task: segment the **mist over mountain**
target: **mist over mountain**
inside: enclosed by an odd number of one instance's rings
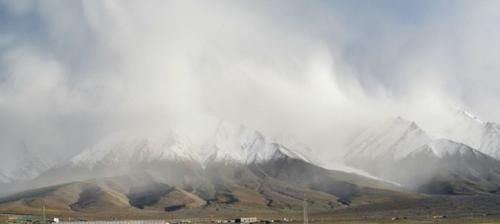
[[[217,209],[231,210],[248,209],[263,211],[300,210],[302,203],[301,194],[307,193],[309,200],[315,204],[311,207],[316,211],[326,211],[354,205],[420,196],[404,192],[395,184],[349,172],[324,169],[312,163],[293,148],[289,148],[274,142],[260,132],[241,125],[235,125],[228,122],[221,122],[214,134],[200,149],[189,143],[188,138],[174,134],[127,140],[123,134],[106,138],[99,144],[82,152],[67,163],[55,166],[34,179],[17,186],[15,190],[0,199],[0,211],[19,210],[29,211],[35,209],[42,202],[59,211],[67,213],[90,212],[99,215],[101,210],[110,213],[126,210],[132,214],[140,215],[146,212],[169,212],[189,210],[208,212]]]
[[[386,4],[362,3],[364,12],[353,2],[316,2],[304,7],[303,3],[234,2],[200,3],[151,1],[146,3],[97,1],[57,2],[15,1],[1,1],[3,27],[0,31],[0,81],[1,165],[4,175],[14,168],[13,157],[24,148],[40,156],[54,157],[48,163],[69,159],[100,141],[103,137],[122,132],[162,132],[166,130],[179,130],[195,133],[197,143],[206,138],[221,119],[253,127],[272,137],[280,133],[291,133],[323,157],[342,158],[345,152],[342,144],[351,133],[366,124],[397,116],[413,120],[433,134],[442,126],[436,124],[454,116],[449,107],[459,106],[475,113],[484,120],[500,123],[499,115],[497,48],[494,44],[500,35],[491,25],[500,20],[497,13],[490,11],[497,4],[489,1],[479,4],[456,2],[449,4],[426,1],[390,7]],[[458,133],[450,133],[450,139],[460,142],[467,141]],[[484,141],[485,148],[496,143]],[[464,142],[475,148],[482,146]]]
[[[200,179],[205,167],[211,164],[224,164],[247,165],[285,158],[299,159],[306,162],[310,161],[299,151],[309,150],[303,143],[288,141],[288,147],[274,141],[260,132],[242,125],[236,125],[226,121],[222,121],[210,136],[200,144],[194,143],[189,135],[183,135],[174,131],[167,131],[162,134],[152,133],[118,133],[105,137],[95,145],[83,151],[67,161],[62,161],[53,164],[37,175],[18,183],[14,182],[10,184],[12,189],[17,191],[77,181],[142,173],[154,176],[160,176],[171,184],[181,183],[192,175],[191,179]],[[30,171],[39,171],[34,168]]]
[[[500,137],[499,133],[500,125],[494,122],[484,122],[476,116],[471,113],[462,110],[458,110],[455,116],[455,122],[447,126],[444,131],[444,136],[456,141],[461,142],[479,150],[480,151],[496,158],[500,160],[499,154],[500,146],[498,140]]]
[[[498,146],[490,143],[498,140],[495,131],[488,127],[498,126],[491,122],[484,123],[470,113],[462,110],[457,110],[454,119],[455,123],[451,124],[443,123],[443,130],[449,130],[442,136],[432,136],[428,134],[414,122],[399,117],[390,120],[377,127],[355,135],[345,146],[351,148],[345,158],[347,164],[357,167],[379,177],[394,181],[414,190],[430,193],[458,194],[462,193],[497,192],[499,184],[498,179],[500,163],[497,157]],[[489,146],[475,148],[470,145],[481,146]]]
[[[425,0],[408,2],[384,0],[370,2],[361,0],[307,1],[192,1],[34,0],[0,0],[0,222],[4,221],[4,214],[33,214],[46,202],[50,213],[70,215],[93,214],[102,218],[109,214],[130,218],[164,217],[170,214],[196,215],[241,214],[246,211],[268,214],[299,214],[309,198],[312,211],[325,215],[353,213],[355,217],[408,214],[435,215],[444,210],[463,216],[469,209],[487,215],[500,209],[500,47],[500,1]]]
[[[11,155],[7,156],[9,157],[13,156],[9,160],[4,162],[2,167],[0,167],[0,183],[20,182],[33,179],[48,169],[55,164],[55,160],[48,158],[40,156],[37,153],[26,150],[19,150],[15,155]]]

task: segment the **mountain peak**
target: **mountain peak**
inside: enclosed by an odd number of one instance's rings
[[[306,159],[297,152],[280,144],[274,142],[265,137],[261,132],[247,127],[243,125],[236,125],[229,122],[222,121],[216,131],[215,136],[208,145],[208,151],[210,152],[205,162],[233,162],[246,164],[251,163],[269,160],[278,157],[284,156],[306,160]]]
[[[464,144],[447,139],[444,139],[440,138],[442,139],[438,139],[431,141],[428,145],[429,149],[431,149],[434,154],[441,158],[446,156],[458,154],[465,154],[473,152],[472,148]]]
[[[401,117],[397,117],[387,121],[381,125],[366,131],[356,137],[354,141],[349,144],[350,151],[346,158],[348,160],[354,161],[358,160],[362,161],[368,159],[398,159],[407,155],[417,148],[428,143],[430,141],[430,137],[414,122],[405,119]]]

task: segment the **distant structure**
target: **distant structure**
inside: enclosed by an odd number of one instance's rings
[[[438,216],[433,216],[433,219],[445,219],[448,217],[445,215],[436,215]]]
[[[238,223],[254,223],[258,222],[258,221],[257,217],[241,217],[243,218],[239,218],[235,219],[235,222]]]

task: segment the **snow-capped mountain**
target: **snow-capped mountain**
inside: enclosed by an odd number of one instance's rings
[[[72,158],[69,162],[52,168],[35,179],[33,185],[44,186],[48,184],[76,181],[105,177],[110,177],[138,173],[159,178],[163,181],[183,183],[187,181],[197,181],[197,177],[208,164],[212,165],[219,164],[223,165],[228,163],[242,165],[264,162],[284,158],[294,158],[307,161],[305,157],[286,147],[268,140],[262,133],[241,125],[234,125],[228,122],[222,122],[211,137],[204,145],[194,145],[189,137],[172,131],[160,134],[142,133],[117,133],[104,138],[96,144]]]
[[[438,193],[460,193],[483,192],[489,192],[496,191],[500,183],[500,162],[492,157],[483,153],[464,144],[445,139],[437,139],[417,149],[404,158],[394,164],[394,169],[386,171],[383,175],[391,176],[395,180],[407,186],[413,187],[425,192]]]
[[[71,164],[78,166],[82,166],[91,168],[100,164],[105,164],[111,166],[119,164],[126,164],[133,165],[155,161],[166,161],[170,160],[177,161],[199,161],[199,158],[194,151],[194,146],[189,142],[188,138],[173,132],[161,135],[142,137],[133,136],[125,134],[115,134],[105,139],[71,159]]]
[[[471,113],[464,110],[458,108],[454,112],[453,116],[448,117],[450,121],[443,125],[444,132],[442,137],[466,144],[474,148],[479,148],[484,130],[484,122],[482,121],[476,116]]]
[[[447,193],[447,190],[441,190],[443,183],[451,193],[484,192],[496,190],[495,186],[500,185],[500,161],[468,145],[451,140],[439,138],[435,139],[430,136],[415,123],[400,118],[396,118],[380,126],[356,136],[353,141],[348,144],[350,151],[346,156],[346,164],[365,170],[375,176],[397,182],[407,187],[430,193]],[[462,118],[471,121],[464,127],[473,128],[480,121],[469,114],[464,113]],[[479,184],[473,187],[469,186],[472,180],[477,180]],[[490,125],[490,134],[495,132],[495,127]],[[491,140],[491,144],[496,144],[495,140]],[[456,183],[452,186],[448,186],[451,182]],[[497,139],[494,135],[491,139]],[[480,140],[483,141],[483,135]]]
[[[500,125],[493,122],[485,122],[481,120],[476,116],[469,112],[460,109],[456,109],[455,116],[452,117],[452,122],[444,126],[444,132],[442,137],[463,143],[495,158],[500,159]]]
[[[115,133],[104,138],[93,146],[83,151],[67,162],[53,167],[46,171],[30,182],[30,186],[41,187],[49,185],[66,183],[74,181],[82,181],[91,179],[113,177],[136,174],[172,183],[177,183],[181,184],[193,180],[201,166],[199,157],[193,145],[188,138],[175,132],[168,132],[159,134],[143,133]]]
[[[303,178],[313,181],[321,181],[329,176],[311,180],[311,177],[323,172],[337,175],[355,182],[359,181],[364,184],[371,183],[382,186],[395,186],[395,185],[379,179],[347,172],[328,170],[311,163],[307,158],[289,147],[305,145],[301,144],[292,144],[288,147],[275,142],[258,131],[241,125],[236,125],[222,121],[211,137],[202,145],[193,145],[188,137],[172,133],[154,136],[131,134],[116,134],[105,138],[101,141],[73,158],[68,163],[51,168],[29,183],[12,190],[17,191],[31,187],[41,187],[78,181],[92,180],[98,178],[109,178],[127,176],[146,177],[162,183],[179,186],[211,186],[212,176],[220,182],[220,175],[225,175],[225,178],[235,181],[251,181],[262,177],[262,171],[269,168],[267,172],[280,178],[288,178],[288,174],[280,174],[290,172],[309,173],[300,178],[290,177],[295,181],[299,181]],[[335,189],[356,187],[348,184],[344,186],[340,186]],[[209,193],[214,189],[207,189],[203,194]],[[312,170],[304,170],[306,166]]]
[[[213,139],[209,140],[206,147],[209,153],[205,162],[233,162],[246,164],[266,161],[285,156],[308,161],[306,157],[295,151],[282,145],[269,140],[261,133],[257,131],[241,125],[236,125],[226,122],[222,122],[217,129]]]
[[[462,143],[455,142],[451,140],[445,139],[436,139],[423,146],[418,148],[407,156],[411,157],[417,154],[422,153],[426,153],[427,155],[431,155],[437,158],[443,158],[451,156],[466,156],[472,154],[484,155],[484,154]]]
[[[346,156],[346,161],[349,163],[363,162],[371,160],[398,160],[406,156],[415,149],[429,143],[431,139],[428,134],[424,131],[414,122],[409,121],[399,117],[385,122],[380,126],[365,131],[351,139],[351,142],[348,142],[346,147],[350,150]]]
[[[91,168],[98,165],[106,164],[112,166],[119,164],[125,164],[134,165],[156,161],[181,161],[194,162],[202,164],[208,162],[226,162],[230,161],[245,164],[269,160],[279,156],[285,156],[307,160],[299,154],[286,147],[268,140],[263,134],[257,131],[246,127],[242,125],[235,125],[228,122],[221,122],[214,134],[213,137],[207,140],[205,146],[196,146],[190,142],[189,137],[173,132],[160,135],[139,137],[131,134],[115,134],[104,139],[92,147],[88,149],[71,159],[71,164],[75,166],[86,167]]]

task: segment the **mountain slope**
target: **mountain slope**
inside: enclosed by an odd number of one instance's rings
[[[163,214],[173,212],[184,212],[245,211],[249,209],[253,211],[269,212],[292,211],[301,212],[303,200],[302,196],[306,194],[311,204],[310,211],[325,211],[363,204],[376,203],[393,200],[398,198],[421,197],[417,195],[397,192],[398,187],[382,182],[347,173],[327,170],[301,160],[285,156],[263,162],[248,164],[240,164],[220,162],[215,162],[208,164],[198,182],[170,183],[165,179],[151,176],[142,173],[118,177],[102,178],[53,186],[21,193],[0,200],[0,212],[36,211],[43,201],[48,206],[49,210],[65,213],[74,213],[91,212],[97,215],[113,214],[126,211],[127,215]]]
[[[193,147],[186,138],[174,133],[167,133],[163,135],[143,136],[131,136],[122,134],[109,136],[94,146],[84,151],[72,159],[67,163],[53,167],[31,181],[28,186],[40,187],[77,181],[81,181],[91,179],[141,173],[168,180],[175,183],[194,181],[198,178],[198,173],[202,166],[195,152]]]
[[[241,125],[235,125],[225,121],[220,123],[213,135],[202,146],[192,144],[189,138],[174,132],[169,132],[157,134],[145,133],[116,133],[103,138],[93,146],[88,148],[65,163],[57,164],[28,182],[15,183],[5,187],[4,194],[14,191],[25,190],[29,187],[39,187],[97,178],[118,176],[139,173],[143,173],[173,182],[178,183],[194,181],[198,181],[204,166],[210,163],[220,163],[251,164],[286,157],[312,162],[300,152],[311,152],[310,148],[289,136],[285,137],[269,138],[258,131]]]
[[[459,108],[454,110],[454,113],[447,119],[450,120],[442,125],[444,130],[442,136],[443,137],[454,141],[463,143],[472,147],[478,149],[481,144],[482,138],[484,131],[484,127],[485,123],[476,116],[469,112]]]
[[[431,138],[418,126],[413,122],[408,121],[399,117],[389,120],[381,125],[363,132],[359,135],[355,136],[346,146],[349,150],[345,158],[346,164],[355,167],[360,168],[376,175],[388,169],[392,163],[401,159],[408,155],[414,150],[430,142]]]
[[[463,194],[496,192],[500,186],[500,161],[497,160],[481,152],[463,144],[444,139],[438,139],[418,149],[396,164],[399,175],[394,174],[398,180],[408,186],[414,186],[421,191],[430,193]]]
[[[415,122],[411,122],[398,117],[398,118],[390,120],[379,127],[367,131],[356,137],[356,139],[349,143],[347,147],[353,149],[346,155],[348,161],[351,158],[375,159],[382,158],[393,159],[397,160],[409,154],[412,150],[429,142],[430,138],[421,128],[417,126]]]
[[[200,186],[210,186],[210,179],[206,178],[208,168],[220,166],[220,171],[215,174],[225,173],[230,166],[241,166],[265,163],[269,161],[278,161],[282,159],[294,159],[311,163],[307,158],[294,150],[269,139],[260,132],[241,125],[234,125],[227,122],[222,122],[212,137],[202,147],[194,146],[190,142],[188,138],[174,133],[168,133],[161,135],[146,135],[116,134],[105,138],[94,146],[89,148],[78,155],[65,164],[56,166],[43,173],[32,181],[9,185],[5,192],[27,190],[27,187],[34,188],[95,179],[101,178],[132,175],[141,175],[151,177],[154,181],[174,186],[190,186],[196,188]],[[290,147],[299,147],[304,145],[295,143]],[[203,194],[214,190],[200,188],[205,189]]]
[[[366,134],[361,135],[350,144],[351,152],[346,155],[346,163],[350,165],[364,170],[377,177],[397,182],[408,188],[428,193],[461,194],[496,192],[499,185],[500,161],[467,145],[450,140],[442,139],[431,140],[429,136],[413,122],[406,121],[400,117]],[[468,119],[467,127],[471,127],[479,121],[468,114],[460,114],[464,119]],[[496,143],[492,140],[492,144]]]
[[[76,182],[33,190],[16,194],[6,198],[1,199],[0,210],[16,212],[24,212],[37,211],[44,204],[47,208],[49,213],[54,210],[59,213],[68,214],[82,212],[91,212],[96,214],[117,213],[137,212],[138,207],[150,205],[152,202],[140,196],[145,194],[157,197],[165,197],[165,194],[157,195],[157,192],[170,192],[175,190],[167,185],[160,185],[154,182],[150,178],[144,177],[127,177],[119,177],[102,179],[80,182]]]
[[[476,149],[497,159],[500,159],[500,125],[493,122],[484,122],[471,113],[461,109],[457,109],[449,124],[445,124],[443,137],[466,144]]]

